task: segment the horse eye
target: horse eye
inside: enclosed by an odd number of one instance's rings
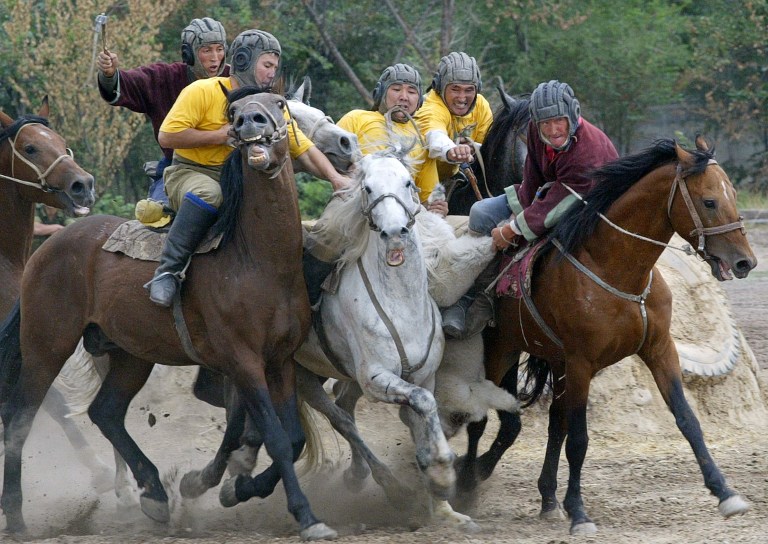
[[[716,207],[716,201],[712,199],[705,199],[704,202],[704,206],[709,209],[715,209]]]
[[[370,194],[372,193],[372,191],[370,187],[366,186],[364,188],[367,193]]]
[[[35,153],[37,151],[35,146],[31,144],[28,144],[24,146],[24,151],[27,155],[31,155]]]

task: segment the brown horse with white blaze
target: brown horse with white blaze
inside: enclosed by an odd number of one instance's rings
[[[237,147],[224,166],[221,178],[224,200],[215,229],[224,234],[224,240],[217,250],[194,257],[182,291],[183,315],[191,342],[185,348],[176,331],[172,311],[150,303],[143,285],[151,278],[156,264],[101,250],[111,233],[125,220],[116,217],[98,216],[81,219],[45,243],[30,260],[23,278],[20,327],[16,329],[15,343],[22,356],[13,353],[13,330],[0,331],[11,339],[0,347],[0,364],[20,364],[20,377],[2,411],[6,448],[2,503],[9,532],[24,532],[21,480],[22,450],[35,414],[50,385],[84,333],[109,351],[110,370],[89,410],[90,417],[127,462],[142,491],[140,502],[145,515],[165,523],[170,517],[168,498],[157,469],[125,430],[124,420],[128,405],[147,380],[154,364],[193,365],[196,359],[231,378],[273,461],[260,480],[266,497],[282,478],[288,503],[305,539],[334,537],[337,533],[318,521],[300,487],[293,465],[305,442],[299,422],[292,355],[309,330],[309,305],[301,269],[302,235],[296,188],[288,155],[287,127],[284,119],[285,99],[275,95],[244,96],[229,104],[229,116]]]
[[[580,486],[581,471],[588,444],[586,413],[590,382],[598,371],[636,353],[647,365],[682,434],[693,449],[707,488],[718,498],[720,513],[726,517],[745,512],[749,506],[726,482],[706,446],[698,420],[685,399],[677,351],[670,333],[672,294],[660,273],[653,266],[676,231],[710,264],[716,279],[744,278],[757,264],[736,206],[736,190],[701,138],[696,139],[697,150],[687,151],[671,140],[661,140],[645,151],[607,164],[595,173],[596,188],[570,210],[551,234],[551,248],[535,263],[530,298],[498,298],[498,327],[486,331],[486,371],[497,384],[521,350],[533,355],[531,366],[548,364],[554,377],[546,456],[538,484],[542,499],[541,517],[549,518],[562,516],[556,495],[558,462],[564,441],[569,465],[568,485],[563,505],[571,520],[571,534],[588,534],[597,531],[583,505]]]

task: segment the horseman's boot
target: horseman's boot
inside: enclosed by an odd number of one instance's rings
[[[458,302],[442,311],[443,331],[449,338],[460,339],[469,338],[482,331],[494,318],[495,310],[494,297],[484,292],[498,276],[501,259],[501,254],[497,254],[476,279],[474,284]]]
[[[155,303],[163,307],[170,307],[176,292],[183,280],[185,269],[192,255],[210,227],[215,221],[217,217],[217,209],[191,193],[187,193],[184,198],[168,233],[161,256],[159,265],[151,281],[144,286],[150,290],[150,299]]]
[[[306,249],[303,250],[303,270],[310,304],[314,311],[319,302],[322,292],[322,286],[325,280],[335,267],[336,263],[324,261],[314,256]]]

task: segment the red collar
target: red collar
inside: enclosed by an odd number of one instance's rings
[[[545,152],[547,157],[550,162],[553,161],[557,153],[557,152],[553,147],[549,145],[545,145]]]

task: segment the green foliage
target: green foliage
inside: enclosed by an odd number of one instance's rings
[[[135,219],[135,202],[127,202],[123,195],[106,192],[97,200],[92,209],[92,214],[100,214],[113,215],[130,219]]]
[[[296,177],[301,215],[303,220],[317,219],[321,214],[330,199],[333,192],[330,183],[317,179],[306,173],[297,173]]]

